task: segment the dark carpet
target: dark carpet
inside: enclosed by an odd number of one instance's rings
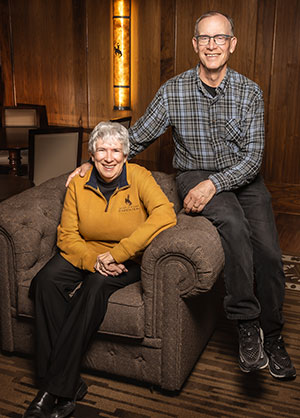
[[[83,376],[89,386],[89,391],[84,400],[78,403],[73,417],[80,418],[113,417],[127,418],[170,417],[186,418],[209,417],[239,418],[243,417],[274,418],[280,417],[295,418],[300,416],[300,377],[290,382],[281,382],[272,378],[267,369],[254,374],[243,374],[237,364],[237,337],[234,323],[222,317],[214,334],[180,393],[174,396],[170,396],[157,390],[112,377],[84,373]],[[33,360],[17,356],[8,356],[0,354],[0,417],[20,418],[36,393],[33,381]],[[287,287],[284,307],[285,325],[283,334],[290,354],[299,373],[300,369],[300,257],[284,256],[283,260],[287,282]]]

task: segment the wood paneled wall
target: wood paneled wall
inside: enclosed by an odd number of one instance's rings
[[[208,10],[218,10],[233,16],[238,45],[230,63],[232,67],[257,82],[264,90],[266,130],[266,149],[263,167],[264,176],[274,198],[275,210],[300,214],[300,117],[300,106],[298,98],[300,91],[300,0],[294,0],[150,0],[132,0],[132,110],[124,113],[132,115],[134,121],[143,114],[160,85],[169,78],[198,64],[191,43],[195,19]],[[113,110],[112,83],[112,9],[110,0],[0,0],[0,36],[1,58],[0,102],[10,106],[16,102],[46,104],[50,124],[94,126],[98,121],[124,114]],[[172,143],[169,131],[136,158],[151,169],[171,171]]]

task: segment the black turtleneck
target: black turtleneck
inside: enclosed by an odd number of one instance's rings
[[[105,182],[100,175],[97,170],[95,170],[96,172],[97,186],[98,184],[99,189],[104,196],[107,201],[108,203],[110,199],[110,198],[116,189],[118,187],[121,174],[110,182]]]

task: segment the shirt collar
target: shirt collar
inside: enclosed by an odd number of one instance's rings
[[[96,166],[93,166],[90,176],[88,180],[85,184],[85,186],[87,186],[91,187],[96,190],[97,190],[98,186],[97,181],[97,171],[95,167]],[[119,177],[119,186],[117,187],[121,188],[129,185],[127,178],[127,162],[125,162],[121,173]]]
[[[220,95],[222,93],[227,89],[229,82],[230,75],[231,69],[227,67],[225,76],[224,77],[221,83],[216,89],[216,96]],[[211,97],[203,85],[199,75],[200,64],[198,63],[194,70],[198,89],[206,96],[207,96]]]

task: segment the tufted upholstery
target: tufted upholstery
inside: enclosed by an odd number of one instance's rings
[[[214,329],[221,298],[215,282],[223,268],[224,256],[217,231],[206,218],[186,216],[182,211],[173,175],[153,172],[155,178],[174,205],[178,218],[178,225],[158,235],[144,252],[142,263],[142,280],[114,293],[109,300],[107,315],[98,332],[100,336],[95,339],[85,358],[85,367],[124,376],[153,384],[169,390],[178,390],[190,372]],[[1,308],[0,336],[2,349],[11,352],[32,353],[34,344],[33,305],[28,296],[28,288],[33,277],[56,252],[56,229],[59,222],[65,193],[65,181],[67,176],[63,175],[28,190],[5,201],[0,204],[0,286]]]

